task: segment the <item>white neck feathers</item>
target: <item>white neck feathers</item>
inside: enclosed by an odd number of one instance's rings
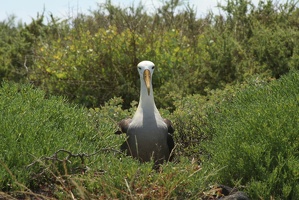
[[[154,101],[153,90],[152,84],[151,83],[150,91],[150,95],[148,95],[148,92],[145,84],[143,80],[141,80],[140,98],[138,107],[135,116],[136,114],[140,117],[142,114],[144,118],[145,117],[157,117],[161,118],[160,114],[156,106]]]

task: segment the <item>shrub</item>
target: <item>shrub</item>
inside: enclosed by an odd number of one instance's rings
[[[25,67],[29,62],[30,58],[26,56],[30,50],[30,44],[23,38],[21,33],[20,33],[23,28],[22,24],[15,25],[15,16],[10,16],[7,21],[0,22],[0,35],[1,39],[0,44],[0,81],[10,79],[8,80],[21,81],[24,75],[26,75],[26,71]]]
[[[212,166],[223,167],[219,174],[219,182],[231,185],[238,183],[246,186],[249,193],[253,199],[262,198],[274,198],[291,199],[295,198],[298,193],[298,165],[299,167],[298,149],[299,145],[298,141],[298,116],[299,108],[298,104],[299,92],[299,72],[295,71],[268,85],[264,84],[256,84],[240,92],[238,92],[232,102],[225,103],[217,107],[217,109],[209,113],[209,122],[211,126],[210,133],[213,141],[205,143],[206,150],[210,153],[212,158],[208,165]]]
[[[221,105],[224,102],[230,101],[233,97],[238,89],[245,86],[236,86],[232,87],[227,85],[227,87],[223,90],[213,90],[209,91],[207,95],[199,95],[199,94],[187,96],[179,100],[176,100],[174,104],[176,108],[170,117],[173,119],[174,126],[176,130],[175,133],[175,137],[178,145],[177,150],[178,154],[182,155],[202,161],[205,161],[209,156],[207,151],[203,148],[202,144],[203,142],[211,139],[210,129],[213,128],[209,122],[208,114],[210,110],[217,110],[217,106]]]
[[[4,83],[0,91],[1,100],[0,103],[1,114],[0,119],[0,132],[2,140],[0,147],[1,154],[0,155],[1,164],[0,171],[0,185],[1,189],[7,189],[16,187],[17,181],[28,186],[32,179],[32,173],[37,174],[39,170],[35,166],[26,168],[29,164],[33,163],[37,160],[41,160],[44,156],[49,157],[61,149],[72,152],[73,154],[82,153],[92,153],[102,148],[112,148],[117,144],[107,139],[114,128],[113,124],[110,126],[107,125],[96,128],[95,120],[88,116],[86,109],[73,105],[68,105],[64,99],[60,97],[52,97],[46,98],[45,93],[39,90],[34,89],[30,86],[20,86],[16,84]],[[71,167],[72,169],[81,165],[80,159],[75,158]],[[67,152],[61,152],[58,156],[67,156]],[[62,167],[57,167],[61,174],[64,171]]]
[[[125,117],[130,116],[135,108],[136,103],[132,102],[132,110],[122,110],[121,105],[122,101],[119,97],[112,99],[101,107],[89,110],[66,102],[62,97],[46,96],[43,91],[35,89],[29,85],[20,85],[9,83],[3,83],[0,92],[0,136],[2,140],[0,147],[0,195],[9,198],[40,198],[44,199],[51,198],[63,199],[76,198],[84,199],[113,198],[156,198],[162,199],[177,198],[195,198],[204,196],[203,192],[214,173],[210,173],[207,169],[203,169],[195,162],[191,161],[185,157],[177,157],[178,163],[168,163],[161,166],[161,171],[152,171],[152,162],[141,164],[132,158],[123,156],[118,150],[119,146],[124,142],[124,137],[114,135],[116,128],[116,122]]]
[[[115,96],[121,96],[123,100],[123,108],[129,108],[132,100],[138,100],[138,76],[135,70],[136,65],[142,60],[151,60],[158,66],[159,72],[155,73],[154,82],[157,105],[174,110],[173,102],[187,95],[198,94],[206,95],[210,89],[224,89],[226,84],[234,84],[243,81],[251,75],[260,74],[277,78],[286,73],[291,69],[298,69],[298,33],[297,18],[299,12],[294,1],[276,5],[272,1],[260,2],[256,8],[250,1],[239,1],[233,0],[227,1],[226,5],[218,5],[224,12],[217,14],[211,13],[203,18],[197,18],[194,8],[190,4],[184,5],[183,1],[166,1],[152,13],[148,13],[142,4],[125,8],[113,5],[108,1],[89,14],[78,14],[75,19],[58,19],[51,15],[48,24],[44,23],[45,15],[39,16],[28,25],[14,25],[14,19],[0,23],[0,34],[3,38],[0,49],[0,78],[20,82],[28,81],[45,90],[47,94],[63,95],[71,101],[89,107],[99,107]]]
[[[282,75],[287,73],[292,69],[298,69],[298,65],[292,63],[295,63],[298,56],[297,54],[299,47],[296,42],[299,38],[298,30],[291,28],[282,28],[274,26],[274,27],[267,28],[267,27],[255,29],[254,32],[254,36],[249,40],[249,44],[252,48],[250,49],[252,56],[254,56],[260,67],[255,69],[257,72],[268,71],[271,77],[279,78]]]

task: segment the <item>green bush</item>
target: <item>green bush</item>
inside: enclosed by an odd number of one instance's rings
[[[9,79],[10,80],[18,81],[22,80],[23,76],[26,75],[26,71],[25,67],[29,62],[30,58],[25,55],[29,52],[30,46],[25,40],[20,32],[23,27],[22,24],[15,25],[15,17],[11,16],[6,21],[0,22],[0,35],[1,39],[0,44],[0,81]]]
[[[0,35],[4,38],[0,42],[0,73],[1,79],[19,82],[29,82],[43,89],[47,94],[62,95],[71,101],[89,107],[99,107],[115,96],[123,98],[123,108],[129,108],[132,101],[138,99],[138,91],[139,85],[136,65],[143,60],[151,60],[158,66],[154,78],[154,83],[157,106],[174,110],[174,101],[188,95],[196,94],[207,95],[210,89],[223,89],[228,84],[239,83],[256,74],[277,78],[293,69],[298,69],[298,46],[299,42],[297,20],[299,11],[296,7],[296,2],[292,1],[282,4],[275,4],[271,1],[261,2],[256,7],[249,1],[241,1],[231,0],[219,6],[223,13],[211,13],[202,18],[197,18],[193,6],[178,0],[176,1],[166,1],[152,13],[148,13],[142,4],[125,8],[112,5],[110,0],[88,14],[78,14],[76,18],[67,20],[50,15],[48,23],[44,22],[46,16],[42,15],[33,20],[29,25],[15,25],[13,19],[0,23]]]
[[[126,117],[131,116],[137,104],[132,102],[132,110],[121,110],[122,99],[118,98],[112,99],[102,107],[88,110],[84,108],[67,103],[65,99],[60,97],[46,96],[44,92],[29,85],[21,85],[9,83],[3,83],[0,92],[0,106],[1,110],[0,123],[0,134],[1,138],[0,151],[0,195],[21,198],[50,198],[64,199],[73,198],[89,199],[108,198],[160,198],[164,199],[180,197],[186,197],[195,198],[202,195],[214,173],[210,173],[207,169],[201,169],[199,165],[185,157],[177,157],[178,163],[168,163],[161,166],[161,171],[157,172],[152,170],[153,162],[141,164],[136,160],[125,156],[118,151],[120,145],[124,142],[125,137],[112,134],[116,131],[116,122]]]
[[[207,151],[203,148],[202,143],[203,142],[211,139],[211,134],[210,132],[212,127],[209,121],[209,117],[208,115],[210,110],[217,110],[217,106],[218,106],[225,102],[231,101],[237,91],[246,86],[242,85],[232,87],[227,85],[226,89],[220,90],[213,90],[209,91],[207,95],[190,95],[183,98],[174,102],[175,110],[170,117],[173,119],[174,126],[176,130],[175,136],[177,143],[177,154],[183,155],[192,158],[202,161],[205,161],[209,156]]]
[[[298,152],[299,144],[298,140],[299,120],[298,116],[299,108],[298,99],[299,101],[299,72],[295,71],[283,77],[279,80],[267,84],[259,83],[253,85],[243,91],[237,93],[233,101],[222,104],[210,113],[208,119],[211,126],[210,133],[212,138],[211,142],[204,143],[205,148],[210,154],[212,158],[208,165],[216,167],[224,167],[218,174],[218,178],[219,182],[233,185],[238,183],[246,186],[246,189],[253,199],[264,198],[294,199],[299,192],[298,188],[299,172],[299,161]]]
[[[203,18],[197,19],[193,8],[188,5],[181,9],[182,1],[167,1],[152,14],[147,13],[141,3],[136,7],[122,8],[112,5],[110,1],[88,15],[78,14],[78,18],[69,20],[57,19],[53,16],[47,25],[43,22],[45,15],[39,16],[28,25],[14,24],[14,17],[0,23],[0,79],[32,83],[37,87],[42,88],[44,92],[26,86],[4,83],[0,91],[0,108],[1,114],[0,135],[4,142],[0,144],[0,187],[8,190],[27,187],[34,188],[40,183],[36,180],[51,182],[54,178],[66,180],[55,189],[61,199],[72,195],[67,188],[82,185],[75,195],[84,198],[80,192],[118,199],[123,195],[129,198],[150,196],[150,190],[158,191],[155,197],[174,197],[180,193],[190,197],[203,191],[195,185],[206,185],[204,173],[198,173],[194,160],[190,163],[189,158],[200,160],[205,171],[208,166],[217,170],[221,167],[218,178],[208,181],[232,185],[239,184],[244,185],[253,198],[263,197],[292,198],[298,191],[298,170],[298,148],[296,132],[298,121],[298,94],[298,72],[293,72],[280,80],[265,84],[274,77],[278,78],[292,70],[298,70],[299,53],[298,20],[299,10],[294,1],[276,5],[271,1],[261,1],[256,8],[250,1],[230,0],[219,7],[225,12],[217,15],[212,13]],[[124,136],[117,137],[112,134],[115,130],[117,121],[133,114],[139,94],[139,80],[136,68],[138,61],[151,59],[158,66],[154,76],[155,99],[158,106],[169,110],[160,109],[164,117],[170,117],[176,128],[175,136],[177,147],[177,165],[168,164],[161,176],[149,173],[151,164],[140,165],[130,159],[100,150],[104,148],[118,147],[124,140]],[[83,153],[85,169],[78,167],[83,164],[80,156],[68,158],[71,154],[65,151],[56,152],[62,148],[75,154],[79,152],[99,152],[87,158]],[[99,107],[89,110],[67,103],[64,98],[50,96],[54,94],[64,96],[70,101],[89,107]],[[77,167],[85,172],[90,167],[92,172],[82,176],[76,172],[73,178],[70,174]],[[49,161],[55,153],[68,164]],[[175,184],[163,182],[165,177]],[[123,169],[118,168],[120,157]],[[173,172],[183,175],[176,178]],[[111,173],[102,177],[103,171]],[[107,185],[99,186],[97,181]],[[150,187],[143,186],[145,181]],[[100,176],[92,177],[92,173]],[[188,170],[181,173],[184,168]]]
[[[140,164],[136,161],[117,153],[118,146],[124,141],[124,136],[115,136],[116,122],[124,118],[132,115],[136,107],[136,102],[131,103],[131,110],[123,110],[121,98],[113,98],[102,107],[88,110],[77,106],[68,104],[63,98],[53,97],[47,97],[44,92],[34,89],[28,85],[23,86],[4,82],[0,91],[1,101],[1,137],[3,141],[0,146],[1,150],[1,190],[10,190],[14,196],[15,189],[39,191],[43,188],[51,188],[51,195],[57,198],[66,198],[72,195],[82,198],[94,198],[99,195],[106,198],[135,197],[188,197],[193,198],[204,195],[207,184],[219,183],[234,186],[245,186],[248,193],[253,199],[260,198],[294,198],[298,191],[298,123],[298,86],[299,73],[295,71],[277,80],[269,83],[257,77],[251,81],[240,85],[210,92],[207,96],[195,95],[176,101],[176,111],[172,114],[162,109],[163,116],[168,117],[173,120],[176,128],[175,136],[176,140],[176,163],[169,163],[162,166],[163,170],[159,173],[151,171],[152,163]],[[196,160],[199,160],[202,166],[198,166]],[[29,195],[37,195],[32,191]]]
[[[298,30],[291,28],[286,28],[274,27],[266,28],[267,27],[254,30],[254,35],[249,41],[249,45],[252,47],[250,51],[255,58],[261,67],[254,69],[258,72],[264,71],[268,71],[270,76],[278,78],[292,69],[298,69],[298,64],[294,64],[297,60],[297,54],[299,47],[296,42],[299,37]],[[275,32],[272,30],[275,29]]]
[[[14,183],[15,179],[28,184],[31,180],[30,175],[31,169],[38,170],[34,167],[29,169],[25,167],[44,156],[49,157],[62,148],[73,153],[92,153],[102,148],[111,147],[115,147],[116,143],[107,139],[110,135],[110,131],[113,132],[114,128],[113,124],[104,127],[96,128],[96,124],[94,119],[88,115],[86,110],[77,106],[69,105],[63,98],[53,97],[46,98],[45,93],[39,90],[34,89],[30,86],[21,86],[14,84],[4,83],[0,91],[0,95],[1,99],[0,104],[1,113],[0,120],[0,131],[1,137],[0,152],[1,150],[0,185],[1,188],[17,186],[9,184]],[[81,164],[79,159],[74,159],[73,168]],[[58,156],[67,156],[62,151]],[[60,167],[59,171],[63,171]]]

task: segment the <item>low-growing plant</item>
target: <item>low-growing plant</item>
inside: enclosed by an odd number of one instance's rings
[[[81,153],[91,154],[107,147],[111,148],[116,147],[117,140],[109,141],[110,133],[115,128],[112,124],[98,127],[91,115],[88,115],[88,111],[84,108],[73,105],[69,105],[63,97],[46,97],[44,91],[33,89],[30,85],[21,86],[16,84],[4,83],[0,90],[1,99],[0,104],[1,114],[0,119],[0,132],[2,141],[0,145],[1,152],[0,157],[1,163],[0,172],[0,188],[9,190],[16,187],[14,184],[16,180],[28,186],[31,180],[32,173],[38,173],[38,165],[27,166],[33,163],[46,160],[55,162],[59,159],[64,160],[67,162],[73,160],[72,168],[78,167],[82,164],[82,160],[77,155],[77,159],[69,155]],[[61,174],[65,169],[63,166],[55,166]],[[51,158],[46,159],[43,157],[49,157],[62,149],[67,151],[62,151]],[[68,157],[71,160],[64,159]]]
[[[176,130],[174,134],[178,144],[177,149],[178,154],[182,155],[199,160],[200,162],[204,162],[210,156],[208,152],[204,149],[202,143],[212,138],[211,131],[213,127],[209,121],[209,112],[213,109],[216,113],[218,108],[222,103],[233,101],[232,100],[238,91],[247,87],[247,83],[231,86],[227,85],[223,90],[211,90],[207,92],[207,95],[203,95],[197,94],[193,95],[189,95],[181,99],[177,99],[174,103],[175,107],[175,110],[170,117],[173,119],[174,126]]]
[[[211,154],[211,160],[207,165],[224,168],[218,174],[218,181],[230,185],[238,183],[245,186],[252,199],[264,198],[295,199],[298,193],[299,167],[298,146],[299,148],[298,137],[299,124],[298,121],[299,106],[298,102],[299,94],[299,74],[297,70],[279,79],[268,84],[259,83],[255,81],[253,85],[243,91],[237,93],[233,100],[222,104],[212,111],[208,115],[212,140],[204,143],[205,149]]]
[[[201,167],[197,162],[178,154],[175,163],[166,163],[157,171],[153,170],[153,161],[142,164],[120,152],[119,147],[126,138],[115,135],[117,121],[123,118],[131,116],[136,107],[136,102],[132,102],[132,108],[128,110],[122,110],[121,106],[122,100],[118,98],[113,98],[100,108],[88,109],[68,103],[63,97],[46,96],[44,92],[29,85],[20,85],[12,83],[3,83],[0,92],[0,105],[1,111],[0,134],[2,141],[0,145],[0,177],[1,197],[20,198],[65,199],[72,199],[76,198],[83,199],[116,198],[122,199],[135,198],[153,198],[158,199],[187,198],[199,198],[204,196],[203,192],[207,187],[215,173]],[[170,115],[170,113],[162,109],[163,115]]]

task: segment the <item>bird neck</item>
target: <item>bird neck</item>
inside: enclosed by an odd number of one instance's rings
[[[145,85],[143,81],[141,83],[140,98],[139,102],[138,109],[144,113],[146,113],[148,115],[152,115],[159,114],[159,113],[156,107],[153,94],[153,89],[152,84],[150,90],[150,95],[148,95],[148,92]],[[146,112],[143,111],[147,110],[146,111]]]

